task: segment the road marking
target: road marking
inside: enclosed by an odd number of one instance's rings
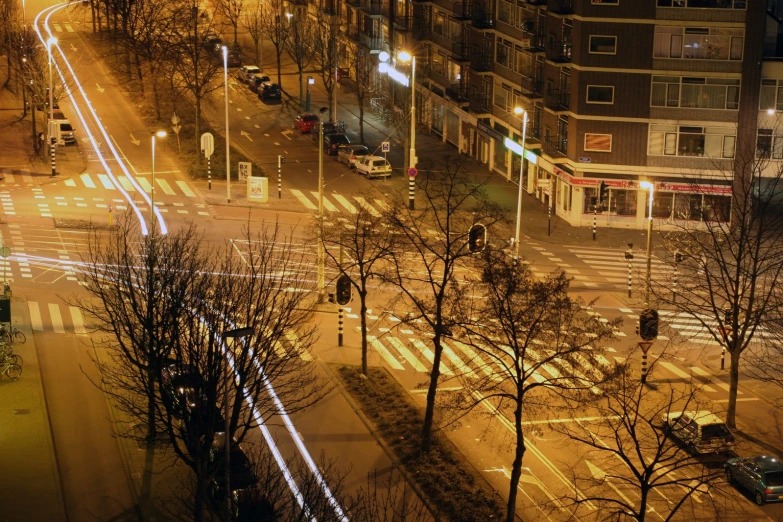
[[[464,363],[456,354],[445,342],[441,341],[442,351],[450,361],[454,367],[462,373],[472,378],[478,378],[474,371]]]
[[[409,338],[409,340],[425,357],[429,361],[431,365],[434,365],[434,354],[430,348],[426,345],[419,339]],[[440,365],[440,373],[451,376],[454,375],[452,370],[441,360]]]
[[[156,180],[158,184],[162,189],[165,194],[170,195],[176,195],[176,193],[171,187],[166,180],[162,179],[158,179]]]
[[[31,326],[33,331],[43,331],[43,327],[39,304],[35,302],[28,301],[28,307],[30,315],[31,321]]]
[[[81,311],[78,307],[69,306],[70,311],[72,320],[74,325],[74,332],[78,335],[87,335],[87,331],[84,327],[83,317]]]
[[[317,207],[300,191],[296,189],[292,189],[291,192],[305,207],[311,210],[317,210]]]
[[[60,307],[56,304],[49,303],[48,306],[51,320],[54,331],[58,333],[65,333],[59,308]]]
[[[386,338],[389,343],[393,345],[403,356],[417,371],[422,372],[426,372],[427,370],[425,366],[420,362],[401,340],[395,337],[390,336]]]
[[[63,32],[63,31],[61,27],[59,24],[52,24],[55,29],[56,32]]]
[[[716,385],[721,388],[727,392],[731,391],[730,390],[730,385],[727,383],[721,382],[717,382]],[[744,392],[738,389],[736,394],[740,395],[744,394]]]
[[[376,217],[380,217],[380,213],[361,196],[354,196],[354,198],[359,204],[361,206],[367,210],[370,214]]]
[[[459,341],[455,340],[452,342],[470,359],[473,364],[477,364],[484,373],[494,381],[501,381],[502,379],[492,368],[489,364],[484,361],[471,347]]]
[[[393,357],[389,351],[385,348],[375,336],[368,336],[368,339],[373,347],[386,361],[393,369],[404,370],[404,368],[395,357]]]
[[[65,180],[64,184],[67,186],[72,187],[76,187],[76,183],[75,182],[72,178],[69,178]],[[7,175],[6,177],[8,177]]]
[[[705,378],[709,380],[711,376],[709,373],[698,367],[689,367],[692,374],[698,376]],[[702,390],[709,392],[717,392],[717,390],[708,384],[702,382]]]
[[[16,182],[13,174],[9,173],[5,173],[4,176],[6,180],[7,184],[15,184]]]
[[[146,178],[139,177],[137,180],[139,184],[146,193],[151,193],[152,191],[152,186]]]
[[[176,183],[183,192],[187,197],[196,197],[196,195],[190,188],[187,184],[186,182],[177,180]]]
[[[81,180],[82,180],[86,187],[91,188],[96,188],[96,186],[88,174],[85,173],[80,175]]]
[[[64,25],[67,32],[74,32],[74,31],[73,27],[69,24],[66,24]]]
[[[104,188],[110,190],[114,190],[115,188],[114,184],[113,183],[109,177],[105,174],[98,174],[99,179],[101,182]]]
[[[691,379],[691,375],[683,371],[673,364],[666,361],[662,361],[658,360],[656,365],[662,366],[669,371],[679,377],[685,379]]]
[[[374,200],[377,206],[383,211],[389,211],[390,209],[388,205],[382,200],[376,198]]]
[[[286,331],[285,335],[289,342],[296,351],[299,352],[301,359],[308,362],[313,361],[312,357],[306,350],[301,348],[298,338],[294,333],[290,331]]]
[[[134,186],[131,183],[126,176],[119,176],[118,178],[124,189],[125,190],[129,192],[131,191],[135,191],[136,190]]]
[[[740,402],[759,401],[761,399],[757,397],[749,397],[747,398],[738,398],[736,399],[739,403]],[[715,400],[712,402],[719,403],[728,403],[729,399],[717,399],[719,400]]]
[[[356,214],[357,212],[356,208],[344,197],[338,194],[332,194],[332,196],[335,199],[352,214]]]

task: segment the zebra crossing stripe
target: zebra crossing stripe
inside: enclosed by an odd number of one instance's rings
[[[14,176],[12,173],[5,171],[3,175],[4,175],[7,184],[16,184],[16,181]]]
[[[361,196],[354,196],[354,199],[358,202],[360,206],[367,210],[369,213],[375,217],[380,217],[381,214]]]
[[[176,193],[171,187],[165,179],[157,179],[156,181],[157,183],[161,188],[165,194],[170,195],[176,195]]]
[[[28,307],[30,315],[31,322],[31,326],[33,331],[43,331],[43,327],[39,305],[37,302],[28,302]]]
[[[81,311],[78,307],[70,306],[69,307],[74,327],[74,334],[86,336],[87,332],[84,326],[83,317]]]
[[[332,194],[332,197],[335,199],[352,214],[356,214],[357,210],[346,198],[341,195],[337,194]]]
[[[140,177],[137,180],[139,184],[146,193],[151,193],[152,191],[152,186],[146,178]]]
[[[474,371],[464,363],[445,342],[441,341],[441,345],[443,349],[443,353],[449,360],[456,369],[462,373],[472,378],[478,378]]]
[[[177,186],[182,190],[186,197],[196,197],[196,195],[187,184],[186,182],[179,180],[176,181]]]
[[[132,183],[128,180],[126,176],[118,176],[118,178],[125,191],[130,192],[130,191],[134,191],[136,190]]]
[[[300,191],[296,189],[292,189],[291,192],[307,209],[312,210],[317,210],[317,207]]]
[[[62,32],[62,30],[61,26],[57,24],[53,24],[53,28],[54,27],[56,32]]]
[[[374,199],[375,204],[383,211],[389,211],[390,208],[383,200],[375,198],[377,199]]]
[[[503,379],[493,370],[491,366],[487,363],[469,346],[459,341],[455,340],[453,342],[456,347],[457,347],[468,357],[473,364],[478,365],[482,372],[483,372],[494,381],[498,382]]]
[[[430,348],[426,345],[419,339],[413,338],[409,338],[409,340],[424,356],[430,363],[430,365],[434,365],[434,354]],[[454,375],[453,371],[441,360],[440,365],[440,373],[445,375],[452,376]]]
[[[372,346],[383,358],[393,369],[404,370],[404,368],[396,358],[392,356],[390,352],[385,348],[375,336],[368,336],[369,341]]]
[[[700,367],[693,366],[689,368],[692,374],[699,376],[706,379],[710,379],[711,375]],[[708,384],[705,383],[701,385],[703,390],[709,392],[716,392],[717,390]]]
[[[422,364],[404,344],[401,340],[395,337],[385,337],[391,345],[392,344],[415,369],[420,372],[425,372],[427,371],[426,367]]]
[[[299,354],[301,359],[308,362],[313,361],[312,356],[304,349],[300,346],[298,338],[294,333],[290,331],[286,331],[285,334],[286,337],[289,342]]]
[[[323,201],[323,205],[326,210],[330,212],[337,212],[340,210],[324,195]],[[319,198],[319,194],[315,191],[311,191],[311,193],[314,197],[317,202]]]
[[[104,174],[98,174],[98,177],[101,183],[105,189],[109,190],[113,190],[116,188],[111,180],[108,175]]]
[[[69,24],[65,24],[65,28],[67,32],[74,32],[74,31],[73,27]]]
[[[96,186],[89,175],[89,174],[84,173],[86,174],[81,174],[80,177],[85,186],[89,188],[96,188]]]
[[[76,187],[76,183],[75,182],[72,178],[69,178],[65,180],[64,184],[67,186],[72,187]]]
[[[58,333],[65,333],[65,332],[58,304],[48,303],[50,317],[54,331]]]

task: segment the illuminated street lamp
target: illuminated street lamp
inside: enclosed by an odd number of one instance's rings
[[[225,118],[226,138],[226,169],[227,191],[227,202],[231,203],[231,192],[230,169],[230,150],[229,127],[229,99],[228,76],[228,46],[222,46],[224,66],[224,79],[225,101]]]
[[[156,137],[161,138],[165,137],[168,134],[164,131],[159,131],[151,133],[151,176],[150,205],[150,236],[154,235],[155,227],[155,217],[154,212],[155,208],[154,199],[155,175],[155,161]]]
[[[523,170],[525,154],[526,128],[527,127],[528,115],[526,111],[520,107],[515,107],[514,110],[515,115],[522,116],[522,138],[520,160],[518,198],[515,237],[515,242],[514,246],[515,258],[519,259],[519,250],[521,226],[521,213],[523,190]]]
[[[639,184],[641,188],[649,190],[649,211],[647,237],[647,256],[646,277],[646,281],[645,304],[649,306],[651,286],[651,259],[652,237],[653,215],[654,187],[653,183],[647,181],[643,181]]]
[[[56,168],[55,163],[56,157],[55,153],[56,149],[56,134],[54,137],[52,134],[53,106],[53,86],[52,63],[52,47],[57,44],[57,38],[51,37],[47,40],[48,60],[49,88],[49,123],[46,130],[49,132],[49,138],[51,162],[51,173],[52,177],[56,176]]]
[[[319,154],[318,173],[319,192],[318,205],[318,221],[320,240],[318,244],[317,259],[318,263],[317,286],[319,304],[323,303],[325,295],[325,255],[323,239],[324,230],[323,213],[323,203],[324,199],[323,188],[324,184],[323,175],[323,143],[324,139],[323,128],[323,114],[329,110],[326,106],[319,109],[319,145],[318,150]]]
[[[409,178],[409,207],[412,211],[415,206],[414,196],[415,184],[415,177],[409,174],[415,170],[417,162],[415,142],[416,109],[415,106],[415,77],[416,63],[415,56],[406,51],[399,51],[396,58],[403,63],[411,63],[411,74],[410,79],[411,101],[410,113],[409,162],[408,166]]]

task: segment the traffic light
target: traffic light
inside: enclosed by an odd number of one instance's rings
[[[352,293],[352,283],[350,277],[342,273],[338,278],[336,282],[336,298],[337,304],[342,305],[346,305],[351,301]]]
[[[657,311],[653,309],[646,309],[641,312],[639,318],[639,334],[644,341],[651,341],[657,338],[658,334],[659,319],[659,315]]]
[[[733,310],[730,308],[725,308],[724,310],[723,308],[724,320],[724,325],[727,327],[731,327],[733,322]]]
[[[608,187],[604,181],[601,181],[599,187],[599,200],[601,203],[607,200],[608,198],[608,192],[609,188]]]
[[[469,235],[469,251],[472,253],[478,253],[484,250],[486,243],[487,231],[486,226],[479,224],[475,224],[470,228]]]
[[[675,251],[674,256],[675,263],[678,264],[682,262],[684,257],[682,253],[678,251]]]

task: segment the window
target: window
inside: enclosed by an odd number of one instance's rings
[[[518,73],[522,74],[523,76],[530,77],[533,75],[533,55],[528,52],[524,52],[523,48],[519,46],[515,46],[515,59],[513,65],[513,70]]]
[[[513,47],[511,42],[502,39],[498,39],[496,43],[496,62],[510,69],[512,66],[511,62],[512,58],[512,51]]]
[[[432,61],[431,68],[433,72],[440,75],[444,75],[445,67],[445,57],[442,53],[433,52],[432,57]]]
[[[495,83],[494,94],[494,104],[498,107],[507,112],[509,109],[511,98],[511,87],[505,84]]]
[[[743,29],[711,28],[701,27],[655,26],[654,57],[659,58],[677,58],[715,60],[742,60],[744,33]]]
[[[707,8],[744,9],[746,8],[747,0],[657,0],[657,7],[664,7],[691,8]]]
[[[759,110],[772,110],[783,111],[783,80],[778,81],[773,79],[762,79],[762,83],[759,102]]]
[[[783,129],[779,131],[777,129],[774,133],[772,129],[758,129],[757,141],[756,158],[773,159],[778,160],[783,159]]]
[[[603,134],[585,133],[584,142],[584,150],[592,152],[611,152],[612,146],[612,134]]]
[[[597,86],[587,85],[587,103],[594,104],[613,104],[614,86]]]
[[[447,18],[442,12],[436,11],[434,16],[433,23],[433,32],[440,35],[448,38],[448,31]]]
[[[651,106],[711,109],[723,109],[738,110],[739,101],[740,79],[735,79],[682,77],[653,76],[652,83]]]
[[[513,4],[505,0],[500,0],[498,8],[498,20],[508,24],[512,24],[513,22],[512,14],[513,10]]]
[[[616,54],[617,36],[609,36],[591,35],[589,38],[589,54],[608,54],[612,55]]]
[[[683,156],[717,158],[733,158],[736,139],[736,129],[729,127],[707,127],[664,125],[651,124],[648,145],[648,155],[656,155]]]

